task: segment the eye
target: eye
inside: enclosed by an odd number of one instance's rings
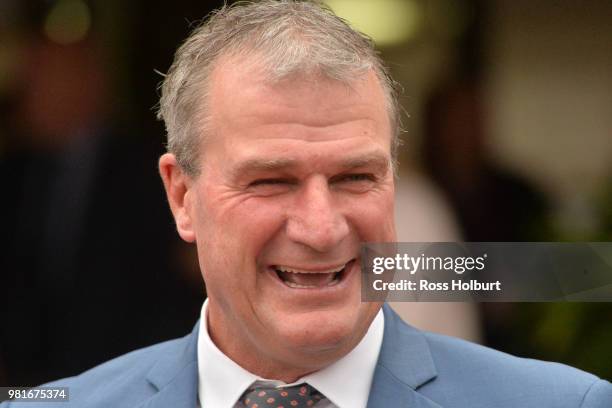
[[[267,179],[258,179],[251,182],[248,186],[251,187],[269,185],[276,185],[289,184],[291,180],[279,178],[269,178]]]
[[[333,177],[330,181],[338,191],[344,191],[352,193],[365,193],[371,190],[376,184],[377,178],[375,174],[371,173],[345,173]]]
[[[287,182],[287,180],[281,179],[259,179],[249,183],[249,187],[251,187],[265,185],[282,184]]]
[[[357,173],[353,174],[346,174],[338,176],[334,181],[339,182],[352,182],[369,181],[373,181],[375,180],[375,176],[371,174],[365,173]]]

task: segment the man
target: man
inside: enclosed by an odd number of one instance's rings
[[[360,243],[394,241],[393,202],[393,161],[398,127],[397,110],[392,84],[369,42],[326,9],[310,2],[266,1],[222,9],[196,30],[180,49],[163,85],[160,112],[168,131],[168,153],[161,157],[159,167],[178,232],[184,240],[195,243],[209,298],[203,306],[201,321],[187,337],[130,353],[80,375],[52,385],[70,387],[71,407],[307,407],[612,407],[612,385],[593,376],[565,366],[520,359],[462,341],[417,331],[405,325],[388,307],[360,301]]]

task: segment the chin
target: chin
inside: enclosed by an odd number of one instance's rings
[[[357,315],[338,314],[331,311],[318,311],[305,314],[299,318],[291,318],[291,324],[278,327],[280,337],[285,345],[290,345],[294,349],[306,354],[316,353],[331,354],[342,354],[350,351],[361,338],[365,332],[364,326],[368,327],[367,323],[361,325]]]

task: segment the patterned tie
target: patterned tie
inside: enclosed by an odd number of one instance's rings
[[[239,401],[243,403],[248,408],[302,408],[314,406],[325,397],[313,387],[305,383],[293,386],[282,388],[278,388],[271,386],[258,386],[253,388],[249,388],[242,396]]]

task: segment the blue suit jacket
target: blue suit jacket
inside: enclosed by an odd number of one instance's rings
[[[385,327],[382,348],[375,372],[367,408],[438,408],[442,407],[481,408],[526,408],[531,407],[578,408],[612,408],[612,385],[592,375],[564,365],[514,357],[494,350],[453,338],[422,332],[405,324],[389,307],[384,305]],[[198,378],[197,363],[197,346],[198,324],[192,333],[180,339],[170,341],[132,352],[94,368],[80,375],[48,384],[69,387],[70,401],[66,403],[22,403],[0,404],[0,408],[12,407],[35,408],[44,407],[115,408],[196,408]]]

